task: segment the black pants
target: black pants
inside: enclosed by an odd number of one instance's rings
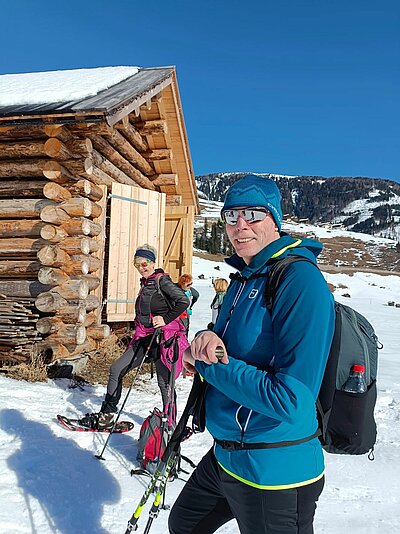
[[[125,375],[131,370],[139,366],[143,359],[144,353],[152,336],[150,336],[140,339],[130,347],[111,365],[105,400],[102,404],[101,411],[107,413],[116,413],[118,410],[117,406],[122,394],[122,381]],[[169,390],[170,371],[164,365],[159,356],[160,346],[154,342],[147,357],[153,359],[156,370],[158,384],[161,393],[163,404],[163,410],[167,406],[171,397]],[[174,401],[176,400],[174,391]]]
[[[313,522],[317,501],[322,491],[324,484],[324,478],[311,484],[297,488],[282,490],[262,490],[252,487],[237,480],[229,475],[219,467],[211,449],[203,458],[180,494],[171,511],[169,518],[169,534],[211,534],[224,524],[233,519],[237,521],[241,534],[313,534]]]

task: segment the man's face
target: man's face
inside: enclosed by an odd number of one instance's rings
[[[249,223],[241,216],[238,217],[236,224],[232,225],[226,224],[225,226],[228,237],[236,252],[248,265],[254,256],[269,244],[280,237],[276,224],[271,214],[268,214],[264,220],[256,222]]]

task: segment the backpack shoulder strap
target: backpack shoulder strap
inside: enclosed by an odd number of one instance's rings
[[[163,292],[160,285],[160,279],[165,276],[169,277],[169,273],[156,273],[155,278],[155,285],[156,283],[157,292],[165,301],[170,309],[172,309],[173,305],[171,303],[169,299]]]
[[[311,260],[305,257],[296,255],[291,255],[285,257],[281,259],[275,260],[271,268],[268,273],[264,296],[267,309],[271,311],[273,306],[274,300],[276,294],[282,277],[287,267],[291,264],[295,262],[301,261],[305,261],[313,265],[317,268],[319,267]]]

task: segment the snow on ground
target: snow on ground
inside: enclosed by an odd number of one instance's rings
[[[160,400],[156,380],[148,377],[131,394],[123,417],[135,422],[135,429],[129,434],[112,436],[103,463],[93,456],[102,450],[106,435],[68,432],[58,425],[54,416],[58,413],[73,416],[99,408],[104,391],[102,386],[85,386],[84,390],[72,389],[69,379],[50,380],[46,383],[31,384],[0,377],[0,532],[6,534],[123,534],[149,479],[130,476],[130,470],[135,463],[136,441],[142,421]],[[347,287],[336,290],[335,297],[365,314],[375,327],[378,336],[385,347],[381,350],[376,415],[379,435],[375,453],[375,461],[371,462],[365,456],[357,457],[326,455],[326,485],[318,506],[315,523],[315,533],[390,534],[400,532],[400,375],[399,357],[400,337],[400,308],[388,306],[388,301],[400,302],[400,277],[357,273],[352,276],[342,274],[326,275],[329,282]],[[193,266],[196,287],[201,297],[194,307],[191,333],[203,328],[211,319],[210,303],[213,297],[212,277],[229,277],[230,267],[194,257]],[[206,433],[192,437],[183,444],[183,452],[197,463],[211,444],[211,437]],[[182,409],[193,379],[181,377],[177,383],[179,409]],[[162,510],[153,524],[152,534],[166,534],[168,511]],[[166,502],[172,504],[185,482],[177,479],[168,486]],[[219,529],[218,533],[239,533],[236,523],[232,522]],[[142,532],[147,520],[149,503],[142,514],[138,532]],[[351,297],[342,297],[347,292]]]

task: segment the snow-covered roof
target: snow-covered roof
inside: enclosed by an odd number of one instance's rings
[[[94,95],[138,73],[139,67],[119,66],[115,67],[105,67],[86,69],[52,71],[15,74],[0,75],[0,106],[27,105],[45,104],[59,102],[67,102],[81,100]]]
[[[134,110],[158,93],[167,85],[171,83],[174,67],[143,68],[130,66],[119,66],[57,71],[0,75],[0,118],[16,117],[20,120],[25,117],[42,115],[76,113],[105,113],[111,125],[114,121],[115,115],[124,109],[123,115]],[[120,121],[121,115],[116,118]]]

